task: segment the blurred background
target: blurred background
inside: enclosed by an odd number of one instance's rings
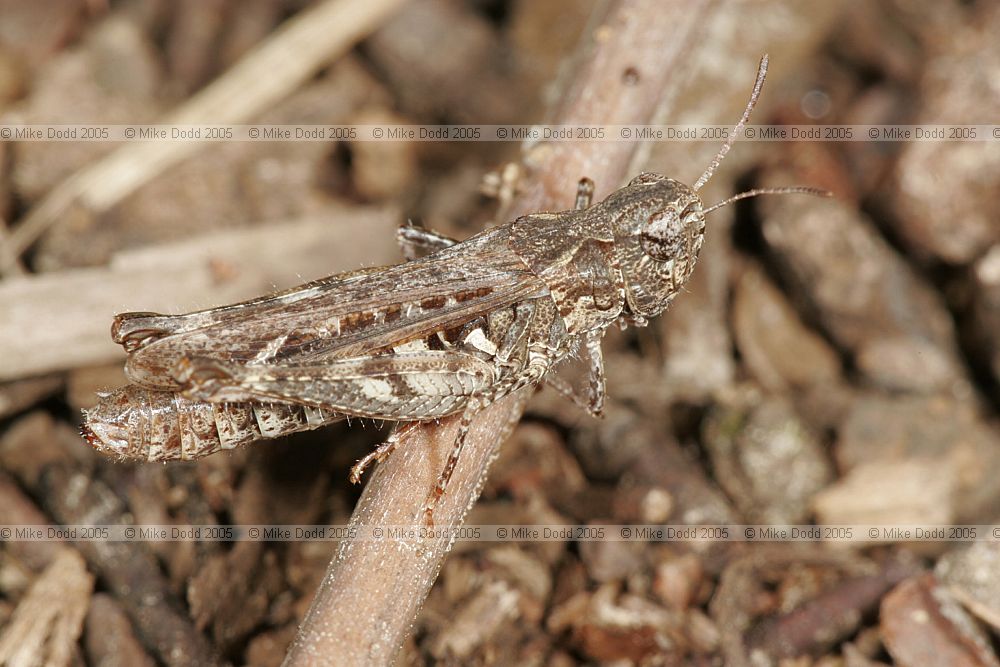
[[[647,328],[611,332],[604,342],[610,399],[606,419],[595,421],[548,389],[538,392],[495,464],[469,524],[1000,524],[1000,218],[1000,151],[993,136],[976,141],[741,142],[703,192],[710,203],[750,187],[801,184],[830,189],[837,198],[776,197],[746,201],[713,214],[696,274],[670,310]],[[114,314],[126,310],[177,312],[220,305],[343,270],[400,261],[392,231],[408,218],[462,239],[494,223],[499,203],[484,191],[522,150],[517,142],[328,141],[173,143],[19,141],[4,135],[0,154],[0,524],[345,524],[359,492],[346,481],[349,467],[387,434],[381,425],[336,426],[190,462],[161,465],[113,462],[89,450],[77,434],[80,410],[94,405],[98,391],[124,385],[123,356],[107,335]],[[914,666],[1000,664],[1000,543],[884,538],[869,543],[549,542],[456,544],[397,664]],[[302,0],[201,1],[3,0],[0,4],[0,125],[179,122],[344,125],[544,123],[572,66],[576,46],[601,4],[572,0],[373,0],[339,15]],[[5,542],[0,545],[0,664],[280,664],[335,548],[329,542]],[[771,69],[753,120],[761,124],[986,124],[1000,119],[1000,6],[995,2],[715,2],[702,6],[665,123],[733,124],[743,108],[760,54],[770,53]],[[692,184],[718,149],[717,141],[647,144],[643,168]],[[251,59],[310,11],[310,38]]]

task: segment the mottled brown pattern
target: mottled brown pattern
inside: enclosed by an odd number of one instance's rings
[[[282,362],[299,363],[300,359],[317,360],[342,358],[368,353],[434,334],[443,327],[460,325],[493,309],[544,293],[546,288],[518,258],[506,250],[508,230],[504,227],[478,235],[462,244],[416,261],[377,270],[370,269],[310,283],[299,293],[292,291],[267,299],[258,299],[212,311],[173,316],[120,317],[121,321],[174,333],[152,341],[129,354],[125,370],[134,382],[155,389],[176,391],[182,388],[172,373],[179,359],[196,356],[251,364],[262,348],[261,341],[272,341],[281,336],[308,341],[307,346],[280,344],[275,357]],[[477,254],[477,261],[470,265],[460,257],[462,251]],[[431,309],[420,308],[420,302],[432,299],[442,307]],[[317,323],[339,321],[339,332],[332,326],[324,332]],[[379,311],[386,315],[376,324]],[[452,298],[461,293],[463,299]]]
[[[394,420],[433,419],[460,411],[463,415],[459,436],[445,471],[453,468],[472,414],[512,391],[542,381],[552,366],[576,350],[585,350],[590,360],[589,396],[573,398],[597,415],[604,401],[604,373],[599,339],[611,323],[641,324],[664,310],[690,275],[702,244],[705,224],[701,200],[694,189],[656,174],[642,174],[599,204],[588,206],[593,184],[582,180],[575,211],[527,216],[458,244],[434,233],[409,228],[403,243],[421,245],[422,234],[431,237],[426,245],[445,249],[402,265],[333,276],[284,293],[218,309],[174,317],[146,313],[119,315],[112,332],[130,353],[125,370],[136,385],[106,397],[89,416],[84,436],[96,447],[125,456],[148,459],[191,458],[255,439],[311,428],[347,415]],[[698,183],[706,181],[720,156]]]
[[[273,437],[315,428],[342,420],[344,415],[324,411],[321,420],[310,420],[304,406],[258,403],[212,403],[187,399],[173,392],[148,391],[133,384],[104,396],[98,406],[88,411],[81,431],[86,441],[100,451],[125,458],[151,461],[196,459],[223,449],[233,449],[266,437]],[[262,423],[269,426],[266,433],[261,429]]]
[[[402,316],[402,307],[394,304],[384,310],[384,318],[383,320],[385,324],[392,324],[398,322]]]
[[[88,417],[88,440],[100,448],[126,456],[149,459],[192,458],[261,437],[272,437],[326,423],[304,410],[320,410],[332,420],[344,414],[394,420],[432,419],[456,412],[468,414],[518,388],[541,381],[553,364],[578,348],[591,350],[591,395],[580,399],[597,412],[603,400],[603,369],[600,365],[599,338],[604,329],[626,314],[654,315],[664,308],[691,270],[704,228],[703,217],[683,221],[683,262],[653,260],[642,253],[639,238],[666,206],[700,209],[700,200],[690,188],[669,179],[645,174],[593,207],[563,213],[528,216],[406,264],[331,277],[276,296],[174,318],[152,314],[122,315],[115,322],[115,337],[131,349],[126,371],[138,385],[106,398]]]
[[[369,328],[376,322],[377,313],[385,311],[371,311],[369,312],[355,312],[349,313],[340,318],[340,325],[341,335],[364,330]]]
[[[423,310],[436,310],[441,308],[445,305],[447,301],[446,297],[440,296],[431,297],[429,298],[423,299],[418,303]]]
[[[457,292],[456,294],[452,295],[455,300],[460,303],[484,297],[489,295],[493,292],[493,288],[488,286],[477,289]]]

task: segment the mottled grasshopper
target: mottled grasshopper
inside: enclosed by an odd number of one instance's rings
[[[314,428],[351,416],[398,421],[425,421],[461,413],[459,433],[445,468],[426,504],[428,515],[443,492],[462,449],[472,417],[490,403],[518,389],[546,381],[599,416],[606,392],[600,340],[610,324],[641,326],[668,306],[691,274],[702,245],[707,213],[739,199],[766,193],[826,193],[805,187],[752,190],[705,208],[697,193],[717,168],[750,117],[766,74],[765,54],[743,116],[705,172],[693,186],[647,172],[592,206],[593,183],[586,178],[579,183],[575,210],[527,215],[461,242],[409,225],[397,235],[409,263],[335,275],[288,291],[229,306],[175,316],[130,312],[115,317],[111,336],[129,352],[125,370],[133,384],[102,397],[99,406],[87,412],[82,434],[97,450],[142,460],[191,459],[256,440]],[[589,388],[583,397],[549,373],[557,363],[580,352],[589,359]],[[396,440],[392,437],[351,471],[355,482],[367,464],[388,454]]]

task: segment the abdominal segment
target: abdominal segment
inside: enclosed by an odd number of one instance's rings
[[[278,403],[214,403],[188,399],[175,392],[149,390],[133,384],[104,395],[96,407],[86,411],[81,431],[86,440],[99,451],[129,459],[148,461],[189,460],[208,455],[223,449],[232,449],[263,438],[273,438],[300,431],[310,430],[343,419],[343,415],[325,409]]]

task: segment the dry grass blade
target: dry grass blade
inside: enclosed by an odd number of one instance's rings
[[[245,122],[297,88],[327,63],[343,53],[380,24],[403,4],[403,0],[370,0],[361,4],[350,0],[328,0],[295,16],[263,43],[210,85],[161,121],[167,125],[188,125],[201,123],[224,124]],[[0,257],[0,275],[17,270],[11,264],[66,212],[76,202],[95,214],[105,211],[170,166],[202,149],[205,143],[192,141],[129,142],[101,160],[79,171],[48,194],[10,233]]]
[[[399,212],[389,208],[349,207],[330,211],[327,219],[309,219],[222,231],[187,240],[129,251],[114,257],[109,267],[82,269],[8,279],[0,284],[0,310],[6,314],[0,322],[0,382],[120,359],[123,353],[108,336],[108,325],[115,313],[130,309],[174,311],[228,303],[325,275],[332,271],[352,269],[354,260],[342,251],[349,239],[353,250],[377,262],[392,263],[398,256],[392,238]],[[358,239],[355,224],[370,231]],[[345,220],[345,224],[331,224],[331,218]],[[25,337],[24,331],[35,331],[35,336]]]
[[[391,665],[452,544],[446,536],[434,541],[346,541],[331,565],[285,663],[292,666],[326,664],[349,665]],[[655,0],[626,0],[612,4],[603,22],[587,37],[577,71],[552,122],[569,124],[646,123],[657,113],[672,76],[705,14],[708,2],[665,5]],[[409,431],[368,484],[351,520],[352,526],[409,525],[419,528],[424,502],[448,456],[458,423],[452,419]],[[630,142],[566,142],[536,145],[524,159],[529,174],[511,208],[511,217],[531,211],[571,208],[578,178],[589,175],[597,184],[599,198],[625,180],[636,146]],[[476,419],[445,496],[435,511],[435,521],[442,532],[460,525],[483,485],[486,471],[498,447],[520,416],[527,396],[523,391],[488,407]]]

